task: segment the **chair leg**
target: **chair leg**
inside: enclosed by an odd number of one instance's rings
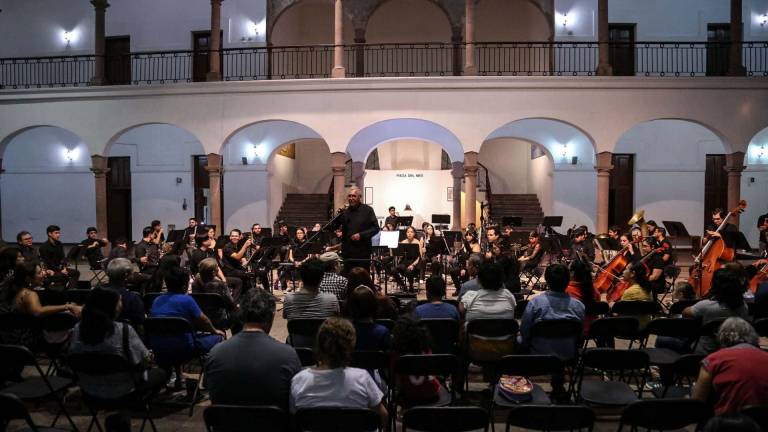
[[[66,418],[68,422],[73,429],[73,430],[77,431],[78,429],[71,417],[68,413],[64,405],[64,400],[55,395],[56,400],[59,407],[59,411],[54,418],[50,427],[54,428],[58,420],[62,413]]]

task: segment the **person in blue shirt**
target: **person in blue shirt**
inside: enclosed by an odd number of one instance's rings
[[[446,293],[446,283],[440,276],[431,276],[426,283],[426,290],[428,302],[415,308],[415,314],[418,319],[450,319],[459,320],[459,316],[458,309],[453,305],[442,301]]]
[[[390,331],[385,326],[375,323],[374,318],[377,306],[377,299],[375,293],[368,287],[364,285],[360,285],[351,292],[345,303],[345,310],[346,314],[351,320],[354,326],[356,334],[355,350],[360,351],[388,351],[390,347],[391,341]]]

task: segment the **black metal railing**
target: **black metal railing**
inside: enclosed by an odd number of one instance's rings
[[[485,42],[472,44],[478,74],[484,76],[594,76],[598,63],[599,44],[594,42]],[[684,76],[689,77],[726,75],[729,69],[730,44],[703,42],[637,42],[632,44],[612,42],[609,46],[610,60],[615,75],[640,76]],[[344,45],[343,50],[347,77],[455,76],[463,74],[466,46],[462,43],[429,43],[364,44]],[[313,45],[309,46],[280,46],[224,49],[220,51],[222,79],[226,81],[329,78],[333,69],[334,45]],[[105,83],[110,84],[155,84],[206,81],[211,51],[162,51],[158,52],[139,52],[105,58]],[[0,88],[21,88],[89,85],[95,69],[95,55],[0,59]],[[768,42],[747,41],[742,44],[742,62],[746,76],[768,76]]]

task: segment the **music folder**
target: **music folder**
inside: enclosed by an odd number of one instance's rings
[[[400,231],[380,231],[378,235],[378,242],[372,245],[375,246],[385,246],[391,249],[395,249],[398,247]]]

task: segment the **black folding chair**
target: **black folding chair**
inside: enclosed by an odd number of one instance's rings
[[[529,300],[525,299],[521,300],[519,300],[516,304],[514,313],[515,319],[522,319],[524,313],[527,306],[529,302]]]
[[[611,313],[621,316],[639,316],[646,315],[655,316],[661,314],[661,307],[659,303],[655,301],[620,301],[613,304],[611,308]]]
[[[286,321],[289,335],[288,338],[288,343],[293,346],[296,346],[296,343],[307,342],[312,344],[318,332],[320,327],[325,321],[325,319],[294,319]]]
[[[394,328],[394,324],[395,324],[394,320],[390,319],[385,319],[381,318],[383,319],[377,319],[376,318],[375,323],[381,325],[385,327],[390,331]]]
[[[422,319],[418,322],[428,328],[432,342],[432,352],[436,354],[455,354],[458,347],[459,333],[459,322],[452,319]]]
[[[608,315],[610,311],[610,305],[606,302],[602,301],[598,302],[593,301],[586,304],[585,307],[585,316],[593,316],[604,317]]]
[[[285,411],[275,406],[245,406],[223,405],[213,405],[206,408],[203,413],[203,417],[205,422],[207,432],[248,432],[254,430],[258,430],[261,432],[284,432],[288,430],[289,422],[289,417]]]
[[[754,327],[759,336],[764,337],[768,337],[768,318],[763,318],[755,321],[753,324]]]
[[[683,310],[687,308],[692,306],[698,302],[698,300],[682,300],[672,303],[667,313],[671,316],[682,315]]]
[[[649,368],[649,358],[647,353],[639,350],[620,350],[608,348],[593,348],[585,351],[582,358],[577,389],[577,399],[592,405],[601,405],[611,407],[623,406],[638,400],[642,394]],[[599,380],[584,380],[585,368],[596,370],[603,379]],[[634,378],[636,382],[637,391],[633,390],[630,385]]]
[[[649,354],[651,365],[662,367],[669,367],[681,355],[672,349],[665,348],[647,347],[648,340],[651,335],[675,338],[688,341],[691,347],[695,344],[698,334],[700,325],[698,320],[686,318],[658,318],[649,322],[644,330],[644,338],[641,342],[640,348],[644,351]]]
[[[230,314],[235,305],[219,293],[192,293],[191,296],[200,308],[214,323],[219,330],[225,331],[230,329],[230,323],[231,319]],[[222,320],[217,319],[215,321],[213,317],[218,317],[223,316]]]
[[[0,426],[7,426],[12,420],[23,420],[29,427],[28,431],[37,432],[64,432],[64,429],[42,427],[35,424],[22,400],[10,393],[0,393]]]
[[[80,381],[79,385],[84,402],[91,414],[91,421],[88,428],[89,432],[95,423],[99,431],[104,430],[98,420],[98,414],[99,410],[110,411],[128,408],[143,411],[141,430],[142,432],[148,421],[153,431],[158,431],[151,417],[151,402],[157,395],[160,389],[150,390],[142,390],[135,388],[134,374],[135,368],[124,356],[116,354],[96,353],[79,353],[67,356],[66,363],[75,373]],[[128,394],[114,398],[106,398],[101,395],[96,394],[84,384],[83,375],[87,375],[91,379],[102,377],[124,376],[127,387],[132,389]]]
[[[77,317],[67,312],[59,312],[61,313],[52,314],[38,319],[38,327],[45,332],[51,333],[66,332],[74,328],[79,321]],[[50,362],[46,374],[50,375],[59,368],[58,360],[69,342],[68,338],[62,341],[56,342],[43,341],[43,349]]]
[[[478,407],[415,407],[404,412],[402,422],[402,431],[405,432],[410,429],[427,432],[460,432],[476,430],[488,431],[489,416],[486,411]]]
[[[318,408],[304,408],[297,410],[294,416],[297,428],[301,431],[324,432],[336,432],[340,431],[351,432],[364,432],[381,429],[381,419],[375,411],[369,409],[357,408],[320,407]]]
[[[617,431],[621,432],[624,426],[629,426],[634,431],[644,427],[649,431],[656,430],[661,431],[682,429],[690,425],[702,426],[712,416],[712,412],[705,402],[695,399],[656,399],[642,400],[631,403],[623,410]]]
[[[754,420],[764,431],[768,430],[768,406],[751,406],[743,408],[740,412],[746,415]]]
[[[38,376],[26,377],[20,382],[2,388],[2,393],[10,393],[22,400],[36,402],[52,397],[56,402],[59,409],[52,422],[51,427],[55,426],[62,412],[74,430],[77,428],[66,410],[64,400],[66,396],[66,390],[73,385],[73,381],[68,378],[56,376],[46,376],[32,352],[27,347],[16,345],[0,345],[0,371],[20,370],[27,366],[33,366]]]
[[[437,377],[442,383],[437,399],[430,403],[419,404],[419,406],[446,406],[452,404],[455,398],[455,386],[447,385],[450,378],[454,377],[458,371],[458,361],[455,355],[448,354],[428,354],[424,355],[408,355],[400,356],[394,365],[390,388],[391,390],[390,416],[394,430],[398,404],[403,404],[405,409],[409,403],[399,394],[398,383],[401,376]]]
[[[143,295],[142,299],[144,306],[146,315],[150,315],[151,309],[153,304],[156,299],[162,295],[164,294],[159,292],[158,292],[154,292],[152,293],[148,293]]]
[[[590,341],[594,342],[596,346],[608,344],[613,347],[615,338],[629,338],[638,337],[639,331],[639,321],[633,317],[605,317],[593,321],[584,339],[583,349],[587,349]]]
[[[300,360],[302,367],[306,367],[313,366],[317,363],[315,359],[313,350],[311,348],[299,347],[294,347],[294,351],[295,350]]]
[[[663,387],[659,388],[654,388],[652,392],[656,398],[680,398],[690,396],[692,388],[698,377],[701,363],[706,356],[702,354],[685,354],[677,358],[670,367],[669,372],[671,376],[671,382],[663,382]]]
[[[65,291],[66,301],[70,303],[74,303],[78,305],[84,305],[86,302],[91,292],[91,289],[69,289]]]
[[[695,345],[694,346],[694,352],[700,352],[706,350],[706,349],[699,351],[698,348],[702,343],[703,339],[707,338],[711,340],[717,341],[717,334],[721,325],[725,322],[726,318],[716,318],[700,325],[699,332],[699,336]]]
[[[595,421],[595,414],[593,410],[585,406],[541,405],[520,405],[511,409],[507,417],[506,426],[506,432],[510,431],[512,426],[525,429],[548,431],[561,430],[569,430],[571,431],[584,429],[591,432]]]

